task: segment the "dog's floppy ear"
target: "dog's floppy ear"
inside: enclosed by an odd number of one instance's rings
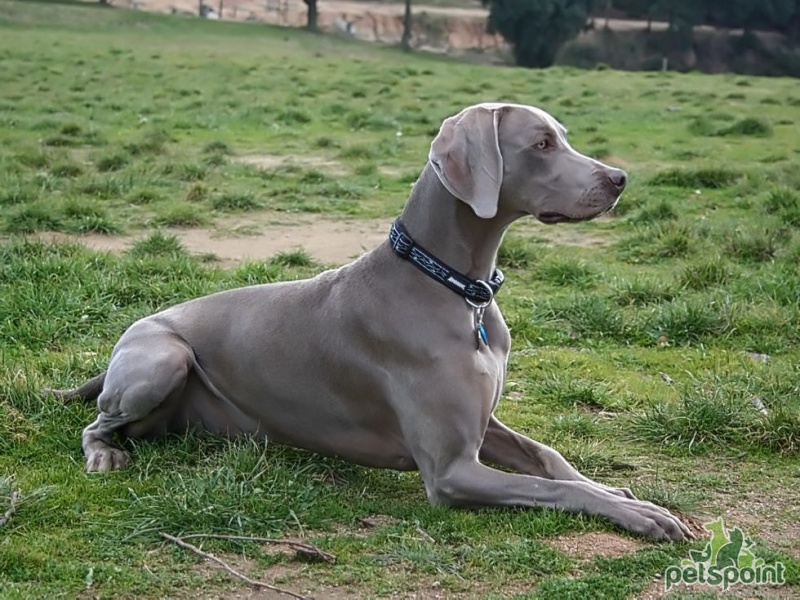
[[[475,105],[445,120],[438,134],[431,144],[429,159],[439,179],[449,192],[470,206],[478,217],[486,219],[494,217],[496,213],[503,172],[503,161],[499,146],[499,110]]]

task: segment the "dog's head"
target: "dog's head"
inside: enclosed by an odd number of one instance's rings
[[[627,178],[625,171],[611,167],[577,152],[567,142],[565,128],[546,112],[533,107],[513,104],[488,103],[472,106],[445,120],[431,147],[429,159],[439,179],[449,192],[470,206],[478,217],[487,219],[495,217],[500,210],[507,215],[530,214],[547,224],[591,219],[613,209],[626,184]]]

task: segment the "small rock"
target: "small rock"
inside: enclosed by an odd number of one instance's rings
[[[761,398],[757,396],[753,396],[750,400],[754,407],[760,412],[765,415],[769,413],[768,412]]]
[[[357,521],[362,527],[371,528],[381,527],[395,524],[401,522],[401,520],[391,516],[378,514],[367,517],[358,518]]]
[[[747,353],[748,357],[755,362],[766,362],[770,359],[770,355],[759,353]]]
[[[661,372],[659,374],[663,381],[670,385],[671,385],[675,382],[674,381],[668,374]]]

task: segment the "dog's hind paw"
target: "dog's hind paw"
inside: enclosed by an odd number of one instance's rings
[[[108,447],[97,449],[93,451],[87,456],[86,469],[87,473],[98,472],[107,472],[117,470],[121,470],[127,467],[130,461],[130,455],[126,452],[120,449],[108,446]]]

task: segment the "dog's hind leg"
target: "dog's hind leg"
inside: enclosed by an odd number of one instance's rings
[[[179,397],[185,386],[190,369],[194,362],[192,350],[183,340],[153,323],[141,322],[132,327],[121,339],[114,351],[98,402],[100,413],[97,419],[83,431],[82,444],[88,472],[101,472],[121,469],[127,466],[129,457],[127,453],[111,444],[114,433],[148,417],[156,411],[164,413],[162,418],[157,420],[157,431],[142,432],[152,437],[167,433],[171,412],[176,404],[170,400]]]

